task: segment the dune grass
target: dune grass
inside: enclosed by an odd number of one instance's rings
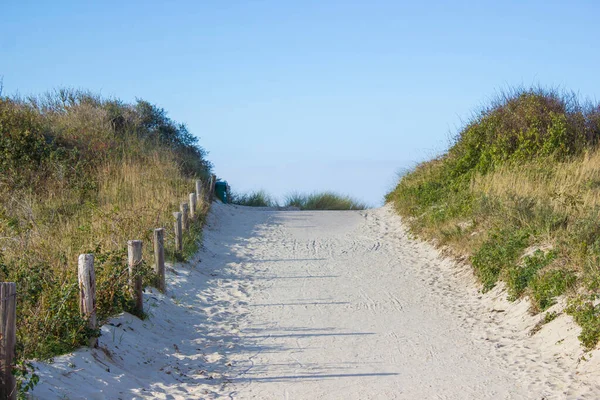
[[[317,192],[310,194],[302,194],[296,192],[286,195],[284,202],[284,207],[295,207],[304,210],[362,210],[367,208],[367,205],[348,196],[341,195],[331,192]],[[231,203],[244,206],[263,207],[279,207],[278,201],[272,196],[264,190],[259,190],[246,193],[233,193],[231,197]]]
[[[297,207],[303,210],[362,210],[367,208],[367,205],[348,196],[341,195],[331,192],[319,192],[321,193],[304,194],[296,193],[292,193],[286,196],[285,203],[286,207]]]
[[[594,348],[600,339],[600,307],[594,304],[600,288],[600,155],[598,147],[600,136],[600,107],[596,104],[581,104],[573,94],[535,88],[513,91],[500,97],[468,122],[446,154],[417,166],[413,171],[401,178],[396,188],[387,196],[415,233],[449,247],[458,255],[467,257],[482,284],[482,291],[488,291],[499,280],[505,281],[511,301],[527,295],[532,303],[532,312],[540,312],[553,305],[557,296],[567,295],[569,302],[567,310],[583,328],[580,338],[586,348]]]
[[[78,303],[77,258],[80,253],[94,253],[97,284],[97,313],[101,321],[119,312],[132,310],[132,301],[127,289],[127,240],[143,239],[144,284],[152,284],[152,230],[165,226],[167,258],[181,259],[195,251],[208,204],[203,203],[189,233],[184,237],[184,255],[173,252],[172,214],[194,189],[194,179],[209,176],[211,165],[206,161],[204,151],[184,126],[169,119],[164,110],[142,100],[129,104],[80,91],[61,90],[51,94],[31,99],[0,98],[0,259],[0,278],[18,283],[17,315],[18,359],[51,357],[87,343],[88,338],[99,333],[89,330],[79,312]]]
[[[247,193],[233,193],[231,197],[231,203],[239,205],[255,207],[277,207],[278,205],[277,201],[270,195],[266,191],[262,190],[258,190]]]

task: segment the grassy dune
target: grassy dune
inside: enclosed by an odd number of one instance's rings
[[[133,104],[104,99],[86,92],[63,90],[42,97],[27,99],[0,98],[0,279],[18,283],[18,358],[45,358],[68,351],[87,342],[88,338],[99,333],[90,331],[80,316],[78,306],[77,258],[80,253],[93,252],[96,259],[97,295],[97,312],[101,320],[124,310],[131,310],[132,302],[127,290],[127,240],[140,239],[144,241],[144,280],[148,285],[153,281],[151,247],[152,230],[157,227],[167,227],[166,247],[168,257],[181,259],[194,251],[207,205],[203,204],[200,215],[185,238],[184,254],[173,254],[172,214],[194,189],[194,178],[208,176],[211,166],[205,159],[204,151],[184,126],[169,119],[164,110],[141,100]]]
[[[600,152],[597,147],[600,136],[600,107],[596,104],[581,104],[574,95],[539,89],[517,90],[501,96],[488,107],[473,117],[460,132],[448,152],[438,158],[421,164],[400,180],[396,188],[387,196],[415,233],[443,245],[470,261],[484,291],[490,290],[499,280],[506,282],[509,298],[514,300],[527,295],[531,301],[531,312],[544,312],[555,303],[557,296],[567,295],[568,305],[564,311],[573,316],[583,329],[580,338],[585,347],[594,348],[600,339],[600,306],[594,305],[600,289]],[[551,313],[546,320],[554,318]]]

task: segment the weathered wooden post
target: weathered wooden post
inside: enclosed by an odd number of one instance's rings
[[[128,255],[129,277],[129,284],[130,290],[135,301],[135,309],[140,317],[143,313],[142,277],[139,268],[142,262],[142,240],[130,240],[128,243]]]
[[[215,194],[216,176],[217,175],[213,174],[211,176],[209,197],[210,201],[214,200]]]
[[[180,205],[180,209],[182,216],[182,229],[183,231],[187,231],[189,227],[188,220],[189,215],[189,211],[188,204],[186,203],[181,203]]]
[[[154,258],[155,264],[154,268],[157,276],[157,284],[159,291],[164,293],[166,289],[165,283],[164,242],[164,228],[158,228],[154,230],[153,242],[154,246]]]
[[[175,219],[174,225],[175,241],[175,245],[177,253],[182,251],[182,216],[181,212],[174,212],[173,215]]]
[[[12,373],[16,342],[16,284],[12,282],[2,282],[0,285],[0,332],[1,336],[0,341],[0,399],[8,399],[12,400],[17,399],[16,380]]]
[[[195,218],[196,212],[196,193],[190,193],[189,196],[189,204],[190,216],[191,218]]]
[[[91,329],[97,329],[96,306],[96,285],[94,265],[94,254],[81,254],[78,259],[78,278],[80,293],[80,312],[84,319],[88,320],[88,327]],[[90,347],[96,347],[97,343],[97,338],[94,337],[89,340]]]
[[[195,184],[196,188],[197,201],[200,202],[202,198],[203,194],[202,180],[196,180]]]

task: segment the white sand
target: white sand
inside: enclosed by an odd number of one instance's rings
[[[191,265],[175,267],[168,277],[168,296],[153,291],[145,294],[145,305],[152,315],[146,322],[125,314],[102,328],[101,349],[84,349],[55,359],[53,364],[36,363],[42,380],[33,393],[41,399],[115,399],[146,398],[175,399],[215,398],[256,399],[529,399],[600,398],[600,356],[597,351],[584,354],[591,361],[578,361],[583,352],[577,341],[579,330],[568,316],[562,315],[531,337],[528,332],[542,316],[529,316],[527,301],[507,302],[501,287],[481,296],[469,268],[444,259],[429,245],[409,238],[400,220],[389,208],[351,212],[308,212],[255,209],[214,204],[205,233],[205,247]]]

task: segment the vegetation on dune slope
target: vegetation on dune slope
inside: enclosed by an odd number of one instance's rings
[[[499,279],[505,281],[511,301],[527,294],[532,301],[532,312],[541,312],[553,305],[557,296],[566,294],[569,300],[567,310],[583,328],[580,338],[587,348],[594,348],[600,338],[600,307],[594,304],[600,289],[600,151],[597,146],[600,138],[600,106],[591,104],[581,105],[575,96],[541,89],[515,91],[500,98],[473,118],[462,130],[446,154],[417,166],[413,171],[401,178],[396,188],[387,196],[415,233],[447,246],[459,255],[467,256],[485,292],[493,287]]]
[[[204,151],[184,126],[169,119],[164,110],[142,100],[130,105],[116,100],[106,100],[86,92],[62,90],[46,96],[25,100],[0,97],[0,280],[17,282],[18,294],[18,358],[47,358],[86,343],[89,337],[98,334],[87,329],[78,308],[77,256],[81,253],[94,252],[97,283],[97,312],[101,320],[124,310],[130,310],[132,305],[127,289],[127,240],[140,239],[144,241],[145,281],[150,284],[152,228],[167,227],[166,249],[173,249],[172,214],[193,188],[194,178],[208,176],[211,166],[206,160]],[[185,239],[185,254],[167,254],[172,258],[180,258],[194,251],[206,205]]]

